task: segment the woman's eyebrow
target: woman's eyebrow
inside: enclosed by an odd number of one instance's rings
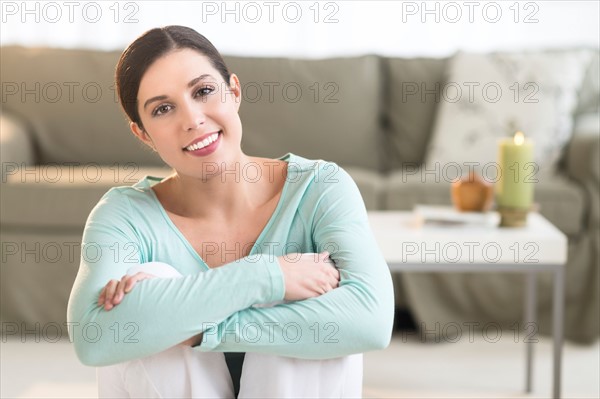
[[[144,111],[148,105],[153,102],[157,101],[161,101],[167,99],[167,96],[165,95],[159,95],[161,96],[156,96],[149,99],[144,103]]]
[[[190,88],[197,84],[200,81],[207,78],[212,78],[214,79],[212,75],[208,74],[203,74],[195,78],[188,83],[188,88]]]
[[[187,85],[188,88],[190,88],[197,84],[198,82],[207,78],[214,78],[212,75],[208,74],[203,74],[191,80]],[[166,95],[161,95],[150,98],[144,104],[143,108],[146,109],[147,106],[151,103],[155,101],[160,101],[164,100],[168,98]]]

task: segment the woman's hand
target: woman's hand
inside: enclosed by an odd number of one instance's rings
[[[99,296],[98,305],[104,305],[104,309],[108,311],[121,302],[125,294],[129,293],[134,287],[137,282],[145,279],[156,278],[157,276],[143,272],[139,272],[132,275],[124,275],[121,280],[110,280],[102,290]],[[202,340],[203,334],[201,333],[181,342],[181,345],[189,346],[191,347],[199,345]]]
[[[124,275],[120,281],[114,279],[109,281],[100,293],[98,301],[98,306],[104,305],[104,309],[108,311],[121,302],[125,294],[131,291],[137,282],[145,279],[156,278],[154,275],[142,272],[139,272],[133,275]]]
[[[329,257],[329,253],[325,251],[321,253],[294,253],[279,257],[278,260],[284,277],[285,287],[285,294],[284,299],[291,301],[301,300],[322,295],[339,286],[340,274]]]

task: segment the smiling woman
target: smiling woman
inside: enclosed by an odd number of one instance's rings
[[[212,75],[219,75],[208,58],[196,50],[188,49],[180,49],[158,59],[146,70],[140,82],[138,94],[138,104],[144,104],[136,108],[138,120],[132,119],[130,125],[134,134],[157,151],[166,163],[187,177],[194,178],[202,178],[207,168],[199,168],[198,162],[207,162],[206,157],[215,151],[223,139],[223,131],[227,132],[227,142],[234,148],[241,144],[241,124],[238,113],[240,94],[240,85],[237,77],[232,74],[228,83]],[[218,160],[228,163],[245,162],[237,152],[229,151],[222,153]],[[195,163],[190,162],[190,155],[199,157]],[[198,71],[212,71],[208,73],[197,76]],[[165,81],[165,75],[171,78]]]
[[[238,112],[241,100],[240,79],[228,70],[218,52],[205,37],[186,27],[172,26],[150,30],[133,42],[123,53],[115,71],[119,97],[133,133],[156,152],[174,171],[169,177],[146,176],[134,185],[109,189],[88,217],[81,245],[94,246],[101,254],[92,261],[83,257],[69,301],[68,321],[94,327],[98,333],[91,339],[87,327],[70,335],[82,363],[98,367],[99,397],[347,397],[362,396],[362,352],[387,347],[391,337],[394,301],[390,274],[369,227],[366,210],[356,184],[344,170],[332,162],[310,160],[291,153],[275,159],[247,156],[241,149],[242,127]],[[311,178],[334,167],[335,179],[325,180]],[[250,166],[256,168],[258,179],[249,179],[239,173]]]

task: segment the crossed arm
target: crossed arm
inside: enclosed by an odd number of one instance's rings
[[[81,329],[70,331],[79,358],[85,365],[102,366],[121,362],[157,353],[203,332],[202,342],[195,349],[202,351],[260,352],[307,359],[324,359],[384,348],[389,344],[393,320],[393,291],[389,271],[372,235],[362,200],[356,186],[345,172],[340,175],[341,184],[324,189],[336,189],[336,195],[323,195],[312,221],[312,239],[317,252],[328,250],[340,273],[340,286],[319,297],[267,307],[252,306],[284,300],[285,283],[277,258],[271,255],[255,256],[200,273],[172,279],[149,279],[130,291],[120,305],[107,312],[98,302],[98,294],[107,281],[121,278],[131,265],[119,259],[102,259],[94,263],[83,260],[69,301],[68,318],[71,323],[79,323]],[[126,246],[136,234],[125,226],[115,229],[114,220],[127,220],[127,209],[104,207],[88,221],[84,242],[93,242],[102,249]],[[223,296],[224,291],[236,294]]]

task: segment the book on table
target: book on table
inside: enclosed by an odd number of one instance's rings
[[[498,213],[494,211],[482,212],[466,212],[460,211],[450,206],[440,206],[416,204],[413,209],[414,220],[417,225],[468,225],[491,226],[497,226],[499,222],[500,217]]]

